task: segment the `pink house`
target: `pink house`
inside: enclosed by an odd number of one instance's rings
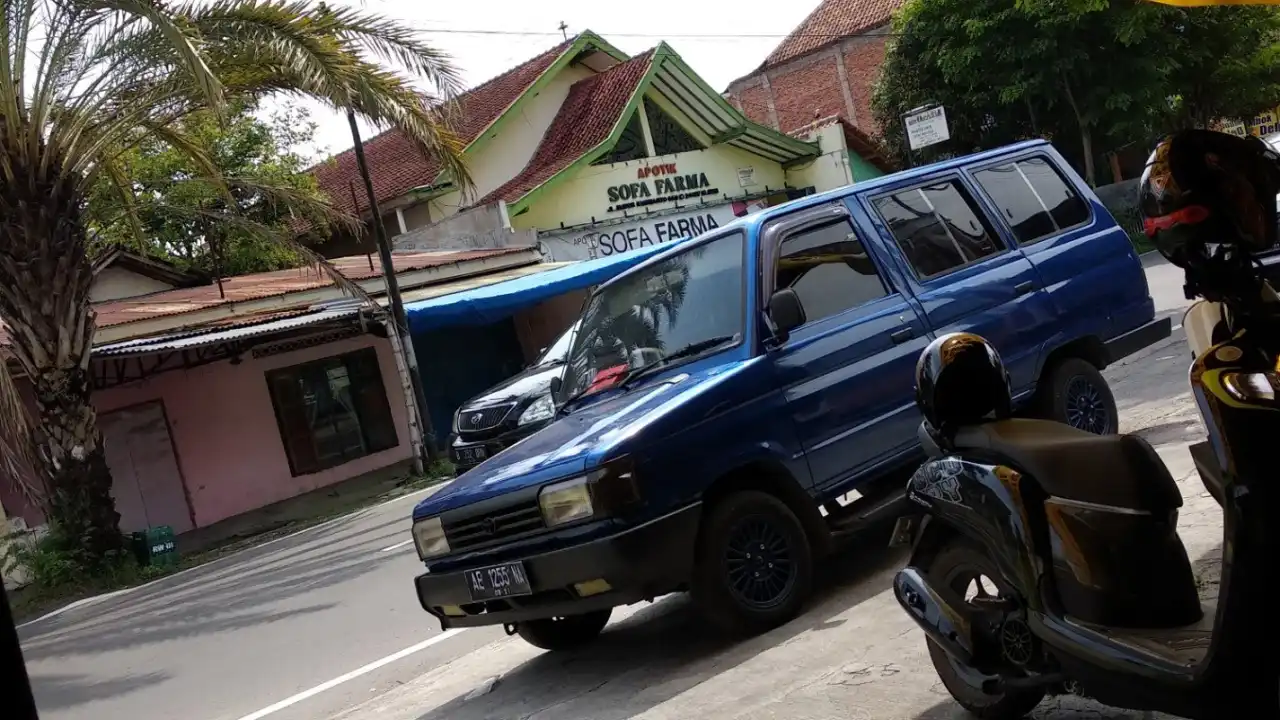
[[[187,276],[163,264],[118,252],[99,262],[92,292],[98,319],[94,359],[95,402],[114,483],[113,489],[124,532],[168,524],[181,533],[413,458],[415,430],[407,410],[404,375],[383,325],[314,270],[291,270],[230,278],[217,285]],[[396,253],[393,262],[406,301],[540,271],[541,257],[533,247]],[[344,274],[376,298],[385,292],[377,257],[355,256],[334,261]],[[12,479],[0,476],[0,503],[6,515],[36,527],[44,522],[39,508],[24,497]],[[0,324],[0,353],[7,341]]]

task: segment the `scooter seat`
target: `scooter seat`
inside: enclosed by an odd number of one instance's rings
[[[1141,437],[1123,434],[1100,436],[1052,421],[1029,419],[1007,419],[964,427],[957,432],[954,442],[957,449],[985,451],[1005,460],[1014,468],[1030,475],[1046,493],[1060,498],[1093,504],[1154,512],[1165,512],[1182,506],[1182,497],[1169,471],[1151,446]]]

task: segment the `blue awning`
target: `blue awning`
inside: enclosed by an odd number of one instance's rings
[[[600,284],[682,241],[678,240],[618,254],[573,263],[542,272],[404,304],[411,332],[421,332],[454,326],[489,324],[503,319],[523,309],[562,294]]]

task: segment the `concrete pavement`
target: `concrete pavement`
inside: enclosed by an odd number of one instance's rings
[[[170,720],[291,720],[301,718],[439,720],[608,720],[614,718],[876,718],[962,718],[938,683],[924,652],[924,639],[902,614],[887,589],[892,572],[903,562],[874,536],[836,557],[823,572],[823,588],[804,616],[766,636],[729,644],[705,629],[680,595],[619,611],[598,642],[575,654],[545,654],[491,627],[443,635],[418,606],[409,581],[421,566],[408,543],[408,512],[417,494],[20,629],[42,716],[59,720]],[[1192,557],[1212,571],[1218,552],[1220,511],[1200,486],[1184,447],[1202,432],[1185,386],[1188,354],[1179,329],[1171,340],[1107,370],[1127,431],[1141,431],[1154,443],[1179,480],[1186,500],[1180,526]],[[1159,313],[1181,323],[1181,274],[1148,257],[1148,278]],[[1139,715],[1110,713],[1082,701],[1068,700],[1042,706],[1036,717],[1135,718]]]

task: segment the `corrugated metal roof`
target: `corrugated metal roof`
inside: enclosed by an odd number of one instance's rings
[[[326,322],[356,317],[360,313],[363,302],[357,299],[345,299],[301,310],[277,311],[254,316],[237,318],[234,325],[218,324],[172,331],[161,335],[112,343],[95,348],[93,354],[95,358],[131,356],[173,351],[217,344],[230,341],[270,335]],[[523,266],[487,275],[467,278],[405,292],[403,298],[406,303],[470,290],[559,268],[572,263],[543,263],[534,265]],[[379,298],[380,304],[385,307],[389,301],[385,298]]]
[[[338,307],[310,310],[265,322],[237,325],[230,328],[180,331],[155,337],[131,340],[107,345],[93,349],[94,357],[115,357],[173,351],[274,334],[321,323],[355,317],[360,311],[358,306],[346,304]]]

